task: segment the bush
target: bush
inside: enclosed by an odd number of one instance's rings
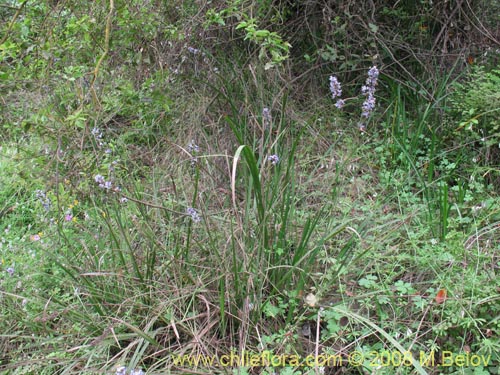
[[[474,146],[472,159],[485,170],[484,174],[490,175],[490,180],[498,177],[498,165],[500,161],[500,119],[499,115],[500,107],[500,70],[487,71],[483,68],[479,67],[471,70],[462,82],[454,84],[451,100],[450,116],[456,121],[452,123],[455,142]]]

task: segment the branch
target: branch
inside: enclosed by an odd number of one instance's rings
[[[112,21],[112,17],[114,10],[114,0],[109,0],[109,12],[106,18],[105,35],[104,51],[98,61],[93,72],[93,78],[90,86],[93,93],[94,99],[96,99],[96,96],[94,88],[94,84],[97,78],[101,64],[108,54],[109,52],[109,47],[110,33]]]
[[[2,44],[7,40],[9,33],[11,30],[17,18],[29,0],[25,0],[17,10],[12,19],[3,38],[0,40],[0,44]],[[11,8],[14,9],[16,8]]]

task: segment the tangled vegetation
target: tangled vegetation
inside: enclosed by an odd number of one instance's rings
[[[267,0],[159,1],[4,0],[0,14],[0,374],[280,374],[497,374],[500,370],[500,84],[499,2],[492,0],[426,1]]]

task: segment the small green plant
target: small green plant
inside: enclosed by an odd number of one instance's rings
[[[236,19],[238,20],[235,26],[235,30],[242,30],[245,34],[244,40],[248,40],[259,48],[258,58],[265,63],[264,68],[267,70],[281,65],[288,59],[290,54],[291,44],[285,41],[279,33],[258,26],[260,18],[258,15],[254,17],[253,12],[241,11],[241,1],[232,1],[221,10],[209,9],[205,15],[206,19],[204,25],[206,29],[211,25],[226,26],[226,19]]]
[[[266,61],[264,69],[269,69],[275,66],[280,65],[289,57],[289,50],[291,47],[290,43],[283,41],[281,36],[280,36],[275,32],[271,32],[265,29],[258,29],[255,17],[245,21],[241,21],[236,27],[236,30],[244,29],[245,35],[245,40],[249,40],[258,45],[260,49],[259,54],[259,58],[268,60]]]

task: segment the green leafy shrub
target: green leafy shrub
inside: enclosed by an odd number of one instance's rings
[[[461,121],[457,130],[464,130],[473,138],[477,140],[484,139],[484,145],[491,146],[500,140],[500,118],[499,114],[500,108],[500,70],[494,69],[488,72],[482,67],[475,68],[466,77],[465,82],[455,83],[451,98],[452,108],[451,110]]]
[[[450,99],[451,106],[449,113],[453,120],[452,129],[445,129],[452,132],[451,138],[454,139],[454,143],[461,143],[471,149],[470,158],[474,163],[468,163],[469,170],[473,168],[473,164],[477,164],[480,168],[483,176],[488,176],[488,182],[498,181],[499,171],[497,167],[500,162],[500,70],[496,69],[487,72],[482,66],[474,69],[465,77],[464,81],[455,83]]]

